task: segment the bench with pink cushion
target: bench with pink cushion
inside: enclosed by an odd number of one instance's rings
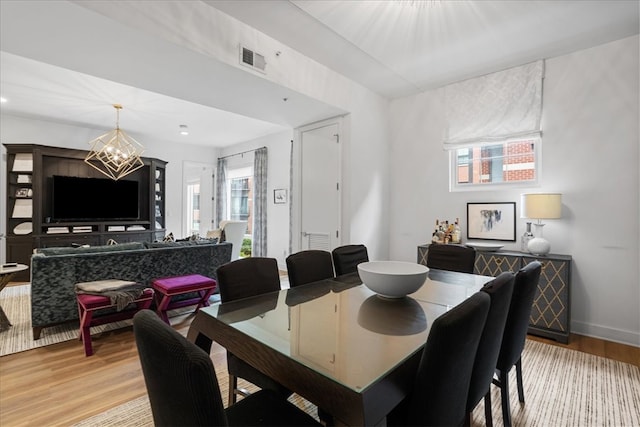
[[[211,278],[197,274],[179,276],[155,279],[151,282],[156,294],[157,313],[168,325],[170,322],[166,311],[187,306],[196,305],[196,312],[202,307],[209,305],[209,298],[216,288],[217,284],[215,280]],[[191,298],[172,302],[172,298],[178,295],[188,294],[189,293],[194,293],[198,296]]]
[[[116,308],[116,304],[112,304],[111,299],[107,296],[77,293],[77,302],[80,321],[80,327],[79,340],[83,341],[85,353],[86,356],[91,356],[93,352],[90,330],[91,327],[128,319],[132,319],[137,312],[143,309],[148,309],[152,304],[154,292],[152,289],[146,288],[138,298],[133,301],[131,307],[121,311],[116,311],[112,313],[95,316],[93,315],[99,310]]]

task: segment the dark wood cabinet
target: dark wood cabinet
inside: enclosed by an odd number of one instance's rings
[[[103,245],[112,240],[118,243],[153,241],[164,235],[165,229],[164,203],[165,199],[165,170],[167,162],[151,158],[142,158],[144,166],[128,175],[125,179],[138,182],[138,197],[139,217],[134,220],[112,221],[88,221],[56,222],[52,220],[53,199],[52,180],[55,175],[91,178],[105,178],[102,174],[84,162],[87,151],[31,144],[4,144],[7,151],[7,261],[30,265],[30,258],[35,248],[80,245]],[[16,274],[14,281],[30,281],[30,270]],[[82,203],[82,194],[78,194],[78,203]]]
[[[542,270],[532,309],[528,333],[550,338],[563,343],[568,343],[570,331],[570,290],[572,257],[567,255],[550,254],[546,256],[535,256],[529,253],[510,251],[476,251],[474,273],[494,277],[505,271],[515,272],[535,259],[542,263]],[[418,246],[418,263],[426,265],[429,244]]]

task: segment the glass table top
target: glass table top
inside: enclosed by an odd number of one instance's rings
[[[357,273],[228,303],[215,305],[201,309],[203,313],[211,316],[284,355],[360,393],[395,367],[422,349],[435,319],[477,291],[492,278],[488,277],[431,270],[425,284],[416,292],[404,298],[391,300],[380,297],[361,283]]]

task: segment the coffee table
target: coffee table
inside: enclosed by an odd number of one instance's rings
[[[16,266],[8,267],[0,267],[0,293],[11,280],[15,273],[25,270],[29,267],[23,264],[17,264]],[[7,330],[12,325],[9,320],[1,306],[0,307],[0,332]]]

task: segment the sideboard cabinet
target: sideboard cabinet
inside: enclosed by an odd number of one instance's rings
[[[474,273],[494,277],[505,271],[517,272],[521,268],[535,260],[541,262],[542,266],[541,274],[533,304],[528,333],[554,339],[559,342],[568,343],[570,331],[570,286],[572,257],[567,255],[550,254],[546,256],[536,256],[529,253],[510,251],[476,251]],[[418,246],[418,263],[426,265],[429,244]]]
[[[142,158],[144,166],[122,179],[138,182],[138,218],[130,220],[96,220],[57,222],[52,219],[53,196],[52,191],[52,181],[54,176],[93,178],[107,178],[84,161],[88,151],[31,144],[4,144],[7,151],[7,204],[6,244],[7,261],[30,265],[31,255],[36,248],[79,245],[103,245],[113,241],[118,243],[154,241],[163,237],[165,230],[165,170],[167,162],[151,158]],[[16,274],[14,281],[30,281],[30,269]],[[76,201],[83,204],[83,195],[79,193]]]

